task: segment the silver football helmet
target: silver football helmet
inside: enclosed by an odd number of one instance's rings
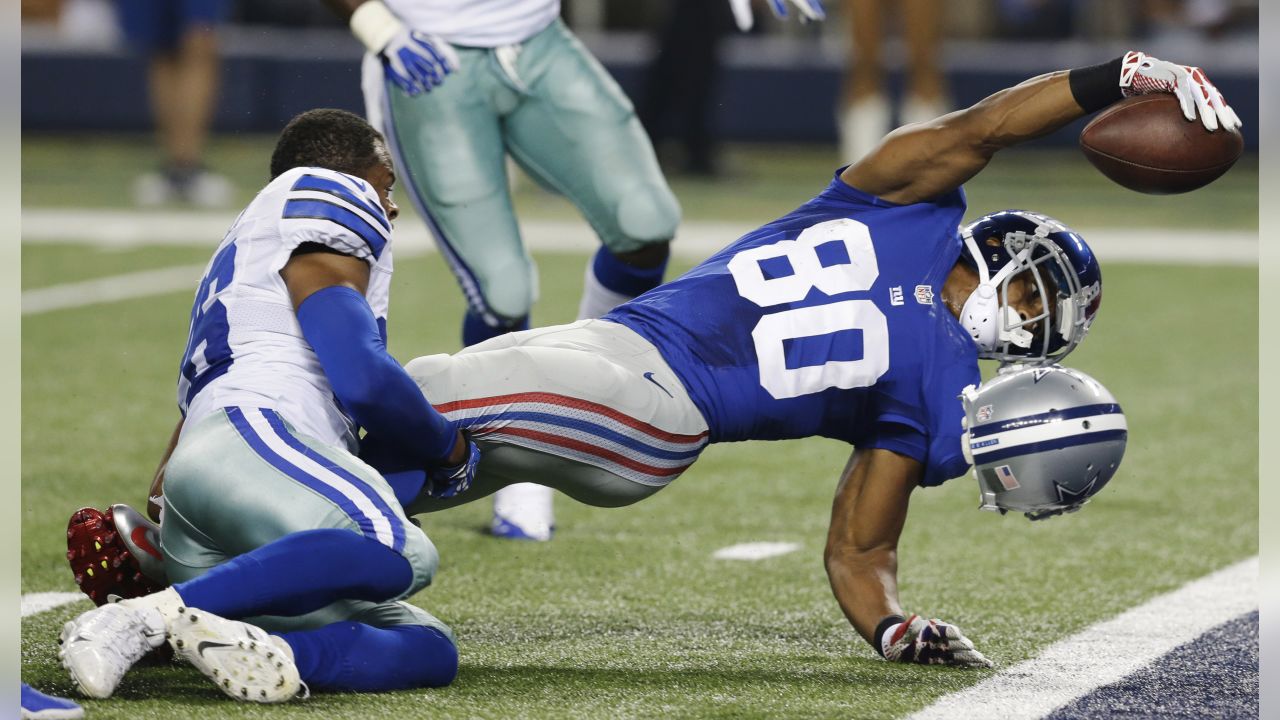
[[[1127,421],[1115,398],[1099,382],[1079,371],[1055,365],[1011,368],[977,388],[970,386],[962,393],[966,430],[962,440],[964,452],[973,466],[981,495],[981,509],[1023,512],[1033,521],[1077,510],[1112,479],[1120,464],[1127,442]]]

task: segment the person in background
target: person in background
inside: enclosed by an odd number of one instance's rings
[[[852,37],[852,46],[838,118],[841,162],[848,163],[862,159],[894,126],[893,111],[887,91],[882,49],[887,15],[894,4],[901,7],[901,26],[907,52],[907,76],[898,116],[898,125],[929,121],[950,110],[946,81],[939,64],[938,54],[942,40],[943,3],[938,0],[903,0],[899,3],[890,3],[883,0],[850,0],[848,5]]]
[[[226,15],[227,0],[118,0],[120,20],[127,42],[148,57],[148,86],[152,113],[163,157],[161,168],[138,177],[133,188],[135,204],[146,207],[182,203],[208,208],[228,207],[233,200],[234,188],[224,176],[209,171],[202,162],[219,84],[219,63],[217,27]]]

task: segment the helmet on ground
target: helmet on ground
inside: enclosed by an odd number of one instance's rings
[[[978,272],[979,284],[963,305],[960,321],[979,347],[979,357],[1007,362],[1051,363],[1060,361],[1083,340],[1099,308],[1101,296],[1101,273],[1096,257],[1080,235],[1054,219],[1041,214],[1019,210],[1005,210],[983,216],[960,230],[965,249],[959,258]],[[1026,271],[1031,273],[1031,281],[1041,300],[1042,313],[1024,319],[1008,301],[1009,283]]]
[[[1110,392],[1094,379],[1077,370],[1054,365],[1010,368],[977,388],[967,387],[962,395],[966,427],[962,442],[967,458],[971,461],[981,494],[981,508],[1001,512],[1024,512],[1032,521],[1077,510],[1110,481],[1120,465],[1127,442],[1127,424],[1123,412]]]

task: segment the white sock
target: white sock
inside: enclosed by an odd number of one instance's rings
[[[597,278],[594,272],[594,259],[588,261],[584,279],[583,291],[577,319],[581,320],[586,319],[599,318],[617,306],[633,298],[632,297],[609,289],[603,286]]]

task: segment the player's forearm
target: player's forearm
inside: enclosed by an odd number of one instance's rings
[[[967,116],[965,120],[974,126],[973,136],[979,146],[988,153],[1046,135],[1083,116],[1085,112],[1073,95],[1068,71],[1060,71],[1039,76],[991,95],[963,112]]]
[[[422,467],[454,464],[459,452],[459,429],[431,406],[407,372],[387,352],[375,319],[363,295],[351,287],[332,286],[313,292],[297,306],[297,316],[303,335],[315,352],[336,397],[343,407],[360,426],[394,443],[406,457],[412,458]]]
[[[828,546],[824,559],[829,581],[837,601],[849,622],[866,641],[874,646],[875,642],[874,634],[879,622],[888,616],[901,615],[897,590],[897,554],[895,548],[879,548],[864,550]]]

